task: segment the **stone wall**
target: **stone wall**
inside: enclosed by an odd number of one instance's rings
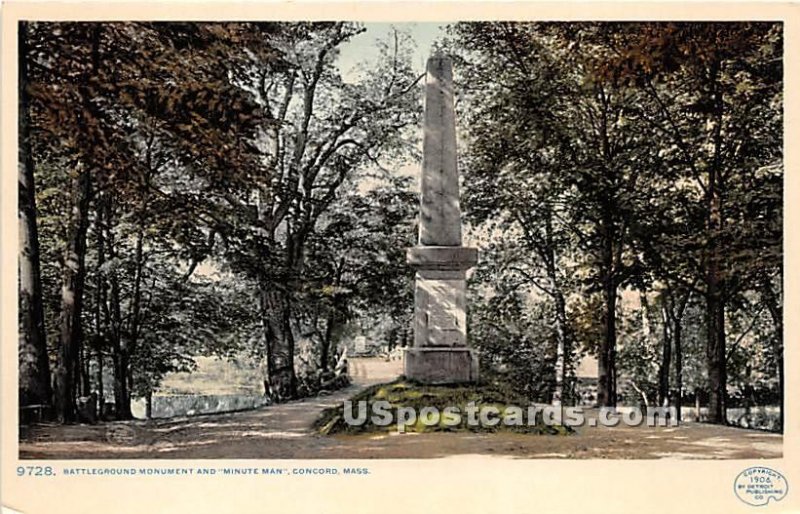
[[[778,429],[780,421],[780,409],[776,406],[754,406],[749,409],[749,413],[745,408],[727,408],[727,418],[729,423],[745,428],[774,431]],[[683,419],[688,420],[697,420],[696,409],[693,407],[688,407],[684,406],[681,411]],[[708,411],[707,407],[701,407],[700,412],[701,420],[706,418]]]
[[[152,418],[165,418],[179,416],[189,416],[203,414],[210,414],[252,409],[266,405],[269,401],[262,395],[154,395],[152,399]],[[140,398],[132,401],[131,408],[134,418],[145,419],[146,406],[144,398]]]

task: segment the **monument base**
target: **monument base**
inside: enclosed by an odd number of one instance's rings
[[[407,348],[404,352],[404,374],[406,378],[418,381],[425,384],[437,384],[468,383],[478,381],[478,355],[474,350],[464,347],[449,348],[433,347],[422,348]]]

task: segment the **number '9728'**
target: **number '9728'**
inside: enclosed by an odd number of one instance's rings
[[[18,466],[16,469],[17,476],[54,476],[55,472],[51,466]]]

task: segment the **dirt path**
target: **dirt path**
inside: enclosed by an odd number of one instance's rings
[[[366,386],[394,379],[400,372],[400,361],[387,362],[380,359],[351,359],[350,364],[354,385],[330,395],[243,412],[170,419],[161,421],[118,422],[101,425],[41,425],[21,430],[20,457],[30,459],[119,459],[134,458],[163,459],[332,458],[425,458],[470,454],[498,455],[521,458],[688,458],[723,459],[779,458],[782,451],[782,435],[687,422],[679,427],[582,427],[572,436],[535,436],[520,434],[484,434],[452,433],[322,437],[311,432],[310,426],[322,410],[340,403]]]

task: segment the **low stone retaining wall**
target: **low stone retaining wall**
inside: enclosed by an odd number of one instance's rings
[[[727,408],[727,418],[729,423],[745,428],[749,428],[774,431],[778,429],[780,416],[780,409],[776,406],[759,406],[755,407],[751,407],[748,414],[745,408]],[[693,420],[697,419],[695,407],[682,407],[682,414],[683,419]],[[702,407],[700,411],[701,420],[706,418],[708,412],[708,408]]]
[[[210,414],[252,409],[265,405],[269,402],[263,395],[153,395],[152,400],[152,418],[166,418],[178,416],[189,416],[203,414]],[[146,402],[142,397],[131,402],[132,413],[135,418],[144,419],[146,411]]]

